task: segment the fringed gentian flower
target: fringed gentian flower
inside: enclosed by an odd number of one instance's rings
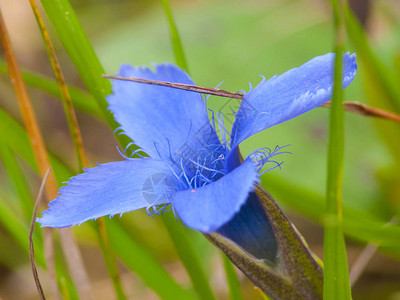
[[[288,120],[317,107],[330,100],[333,86],[333,76],[334,54],[328,54],[314,58],[301,66],[262,82],[244,95],[229,136],[220,116],[209,121],[206,105],[201,94],[177,89],[124,81],[113,81],[113,94],[108,97],[109,108],[121,126],[120,130],[142,149],[134,152],[141,158],[124,157],[123,161],[102,164],[72,178],[60,191],[60,195],[49,204],[49,208],[38,221],[44,226],[61,228],[75,225],[107,215],[121,214],[143,208],[150,214],[159,214],[171,208],[187,227],[206,233],[218,232],[232,240],[256,257],[273,260],[277,251],[276,241],[268,219],[254,193],[254,185],[259,181],[260,171],[264,164],[272,161],[271,157],[281,152],[277,147],[273,152],[264,147],[254,152],[241,162],[238,146],[242,141],[263,130]],[[119,76],[140,78],[186,84],[194,84],[185,72],[170,64],[158,64],[154,70],[122,65]],[[357,67],[354,54],[343,54],[343,87],[347,87],[355,76]],[[151,157],[142,157],[140,151],[147,153]]]

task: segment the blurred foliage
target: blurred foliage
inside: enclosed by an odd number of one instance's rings
[[[191,75],[196,84],[213,87],[223,81],[221,88],[233,91],[250,89],[246,82],[256,85],[261,79],[258,74],[268,77],[297,66],[318,55],[333,51],[334,34],[329,1],[313,0],[225,1],[171,1],[171,6],[184,48]],[[398,292],[400,245],[399,225],[382,226],[398,213],[400,206],[399,144],[400,127],[388,121],[378,119],[374,120],[346,113],[343,199],[345,208],[345,232],[350,239],[348,245],[350,264],[361,245],[370,242],[381,244],[381,248],[390,258],[379,256],[354,288],[353,299],[393,299]],[[263,176],[263,186],[290,212],[303,217],[295,222],[316,253],[321,254],[322,233],[317,225],[309,226],[309,220],[320,223],[324,209],[324,197],[326,181],[326,168],[328,109],[320,108],[258,134],[242,144],[241,149],[245,156],[259,147],[291,144],[292,155],[285,155],[281,172],[276,169]],[[33,286],[24,292],[15,288],[11,280],[32,284],[27,257],[27,225],[30,218],[27,197],[34,198],[39,183],[34,171],[36,167],[15,103],[8,77],[2,75],[0,85],[0,228],[0,252],[0,265],[3,270],[0,279],[0,298],[35,298]],[[160,1],[121,0],[117,1],[73,0],[72,4],[107,74],[117,72],[120,64],[149,65],[153,62],[175,62],[166,18]],[[371,16],[367,21],[368,37],[355,24],[344,49],[358,52],[359,71],[356,79],[345,92],[345,100],[356,101],[399,112],[400,68],[400,7],[397,1],[382,0],[371,3]],[[117,254],[122,262],[122,281],[129,297],[155,299],[155,295],[146,285],[153,287],[159,281],[165,282],[158,287],[170,291],[177,290],[194,295],[189,278],[181,264],[161,217],[149,218],[144,211],[136,211],[106,223],[131,243],[123,244],[114,236]],[[54,84],[36,73],[51,75],[50,66],[31,12],[22,0],[15,0],[2,7],[12,38],[20,34],[26,41],[16,41],[16,50],[22,65],[34,74],[26,73],[26,79],[46,141],[52,155],[53,165],[60,183],[72,176],[77,164],[60,103],[53,99],[58,92]],[[68,83],[75,86],[70,92],[79,112],[78,116],[91,165],[119,159],[116,140],[101,120],[91,97],[85,90],[51,25],[47,23]],[[82,248],[98,299],[112,299],[111,283],[104,284],[106,273],[94,232],[88,223],[74,229]],[[219,300],[228,298],[228,284],[222,274],[223,262],[215,249],[197,232],[186,229]],[[210,109],[228,112],[238,107],[238,101],[209,97]],[[244,299],[262,299],[260,295],[243,276],[239,274]],[[131,267],[135,262],[135,248],[138,254],[145,250],[150,259],[148,265]],[[15,9],[25,16],[18,25],[10,19]],[[37,227],[37,260],[42,261],[40,237]],[[129,268],[145,272],[151,265],[155,273],[133,275]],[[149,276],[145,284],[137,277]],[[379,290],[380,294],[368,293],[364,290]]]

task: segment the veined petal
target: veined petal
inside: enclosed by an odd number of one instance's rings
[[[242,164],[232,171],[218,180],[203,187],[196,189],[177,192],[172,204],[175,211],[184,224],[196,230],[206,233],[210,233],[215,231],[232,219],[235,214],[239,211],[241,207],[245,202],[249,194],[253,189],[258,177],[255,166],[251,160],[245,160]]]
[[[43,213],[43,217],[36,220],[44,227],[52,227],[61,228],[71,226],[82,223],[86,221],[107,215],[121,214],[130,211],[146,207],[153,207],[161,204],[168,203],[176,192],[176,183],[170,169],[169,165],[165,162],[148,158],[142,159],[133,159],[103,164],[93,168],[89,168],[85,170],[86,172],[73,177],[66,186],[61,187],[59,196],[53,201],[49,203],[49,209]]]
[[[234,124],[232,128],[232,141],[231,145],[233,149],[247,138],[265,129],[295,117],[319,106],[331,99],[333,85],[334,65],[335,53],[329,53],[325,55],[316,57],[299,67],[290,70],[279,76],[273,77],[267,81],[263,80],[258,86],[244,95],[241,105],[236,116]],[[347,53],[343,55],[343,88],[347,87],[355,77],[357,66],[355,55]]]
[[[113,85],[113,94],[106,98],[110,104],[110,109],[114,114],[116,119],[121,125],[122,130],[151,157],[169,160],[179,164],[182,157],[196,160],[212,153],[220,144],[218,137],[211,125],[207,115],[206,107],[200,94],[192,92],[171,88],[132,82],[114,80]],[[121,65],[120,76],[133,77],[177,83],[194,84],[186,73],[172,64],[158,64],[154,72],[147,68],[132,67],[128,65]]]

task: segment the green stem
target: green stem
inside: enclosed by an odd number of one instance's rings
[[[179,66],[184,70],[189,73],[188,67],[183,48],[179,33],[178,32],[169,4],[168,0],[161,0],[163,7],[165,13],[168,20],[171,39],[172,44],[176,62],[178,66]]]
[[[225,254],[221,254],[223,261],[225,272],[226,275],[229,288],[230,299],[233,300],[243,300],[243,298],[240,287],[240,283],[239,281],[233,265],[229,259]]]
[[[174,244],[176,250],[180,259],[188,273],[193,285],[194,289],[201,300],[202,299],[215,299],[215,297],[210,286],[206,275],[201,265],[200,261],[196,252],[191,242],[186,233],[182,224],[178,223],[173,214],[163,214],[163,221],[168,231],[170,237]]]
[[[342,218],[342,192],[343,170],[344,142],[344,119],[342,83],[343,47],[345,31],[344,24],[344,11],[345,1],[341,0],[333,0],[333,5],[335,29],[336,33],[335,50],[336,56],[334,70],[334,83],[332,101],[330,113],[328,159],[327,190],[327,198],[326,215],[324,237],[324,299],[331,300],[339,300],[351,299],[351,294],[345,242],[343,233]]]

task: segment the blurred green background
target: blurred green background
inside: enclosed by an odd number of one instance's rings
[[[214,87],[223,81],[221,88],[231,91],[249,90],[248,81],[254,86],[261,80],[259,74],[270,77],[302,64],[315,56],[331,52],[333,48],[334,34],[329,1],[315,0],[284,1],[280,0],[199,1],[170,1],[186,55],[191,76],[198,85]],[[247,140],[241,147],[244,156],[258,148],[290,145],[291,154],[277,158],[285,161],[281,170],[275,169],[263,176],[263,184],[277,199],[316,253],[322,258],[322,228],[318,223],[321,218],[307,197],[294,197],[299,189],[319,200],[326,192],[326,167],[328,108],[319,108],[295,119],[267,130]],[[108,75],[117,72],[121,63],[136,65],[150,65],[154,62],[175,62],[166,19],[160,1],[108,0],[73,0],[72,4]],[[377,120],[346,113],[345,136],[345,164],[343,198],[345,206],[368,218],[385,223],[398,214],[400,205],[399,134],[394,138],[389,133],[398,131],[400,127],[385,120]],[[363,18],[374,51],[395,77],[400,87],[400,5],[399,1],[377,0],[373,1],[354,1],[355,11]],[[0,0],[1,6],[18,59],[23,68],[52,77],[52,71],[35,21],[28,2],[23,0]],[[5,214],[0,213],[3,222],[0,226],[0,299],[38,299],[26,253],[6,226]],[[126,214],[119,220],[134,238],[159,260],[176,281],[190,288],[189,278],[181,264],[159,216],[151,218],[143,210]],[[376,254],[353,289],[353,299],[400,299],[400,244],[394,250]],[[77,162],[70,138],[61,103],[39,89],[30,88],[29,92],[49,149],[73,170],[77,170]],[[91,113],[79,112],[78,117],[91,166],[100,163],[121,159],[116,148],[117,142],[109,128]],[[80,243],[93,287],[97,299],[112,299],[114,295],[94,233],[88,224],[73,228]],[[199,233],[187,230],[206,270],[218,299],[228,299],[228,291],[221,258],[217,250]],[[371,86],[363,63],[359,62],[359,70],[355,81],[346,89],[345,100],[366,103],[383,108],[391,108],[384,100],[370,93]],[[129,299],[158,299],[157,295],[121,263],[122,281]],[[21,124],[22,120],[8,76],[0,76],[0,107]],[[18,206],[16,190],[0,163],[0,202],[4,201],[14,214],[22,219],[22,209]],[[78,75],[52,29],[51,24],[47,23],[68,83],[84,89]],[[18,155],[18,162],[29,184],[31,196],[35,197],[40,182],[36,175]],[[228,112],[235,105],[235,101],[210,96],[209,105],[213,110]],[[348,242],[349,267],[365,245],[354,240],[358,233],[354,231]],[[251,283],[239,272],[245,299],[263,299]],[[348,40],[346,50],[355,52],[355,45]],[[46,272],[41,272],[41,277],[46,288]],[[8,132],[0,132],[4,137],[14,139]]]

